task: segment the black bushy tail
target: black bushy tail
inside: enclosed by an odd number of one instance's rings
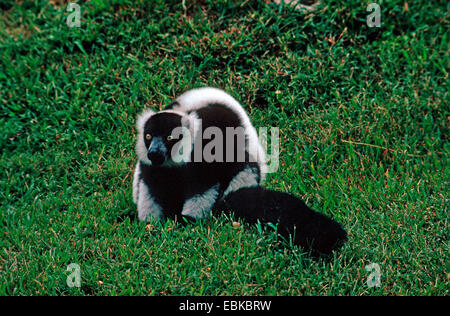
[[[309,250],[314,257],[331,254],[333,250],[339,249],[347,239],[347,234],[340,224],[328,217],[311,209],[300,199],[290,194],[286,193],[268,190],[261,187],[253,187],[251,188],[244,188],[230,194],[217,206],[218,210],[233,214],[237,217],[252,223],[259,221],[263,223],[272,223],[277,226],[278,233],[287,239],[292,238],[294,244],[300,246],[305,250]]]

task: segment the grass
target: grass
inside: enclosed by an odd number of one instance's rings
[[[0,235],[0,295],[126,295],[130,294],[225,295],[449,295],[448,159],[449,147],[448,73],[449,69],[449,17],[447,1],[378,1],[381,6],[381,28],[370,28],[365,24],[368,1],[323,1],[315,12],[300,12],[265,1],[186,1],[186,12],[181,1],[81,1],[81,27],[68,29],[64,1],[5,1],[0,6]],[[161,108],[182,92],[201,85],[224,88],[244,104],[255,126],[279,126],[281,151],[279,171],[268,176],[266,187],[296,193],[312,207],[340,221],[349,232],[349,243],[328,262],[311,260],[299,250],[280,243],[274,232],[262,232],[258,227],[245,225],[235,229],[225,216],[182,227],[170,221],[150,227],[132,219],[135,210],[130,193],[134,163],[135,117],[146,107]],[[66,267],[73,262],[81,266],[81,288],[66,286]],[[366,265],[378,262],[381,270],[381,287],[368,287]]]

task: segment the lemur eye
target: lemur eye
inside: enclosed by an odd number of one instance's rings
[[[167,138],[168,141],[172,141],[174,139],[172,135],[169,135]]]
[[[145,136],[146,140],[150,140],[152,137],[150,134],[146,134]]]

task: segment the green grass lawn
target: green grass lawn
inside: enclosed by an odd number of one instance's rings
[[[81,27],[68,28],[65,1],[2,1],[0,5],[0,295],[126,295],[130,294],[225,295],[448,295],[450,290],[448,209],[449,173],[449,9],[447,1],[377,1],[381,6],[381,27],[369,28],[366,23],[368,1],[323,1],[314,12],[301,12],[266,1],[185,1],[186,10],[180,1],[78,1],[81,6]],[[198,86],[222,87],[245,106],[255,126],[280,127],[280,169],[269,175],[264,186],[296,194],[315,209],[341,222],[349,233],[348,243],[328,262],[314,260],[278,239],[274,230],[262,231],[260,227],[247,225],[234,228],[230,219],[223,216],[183,227],[171,221],[150,227],[133,219],[136,212],[131,193],[134,163],[135,117],[145,108],[161,109],[182,92]],[[381,287],[368,287],[366,265],[377,262],[381,269]],[[66,267],[73,262],[81,266],[81,287],[68,287]]]

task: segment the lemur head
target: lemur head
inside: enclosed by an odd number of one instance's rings
[[[193,118],[184,113],[170,110],[167,110],[156,113],[152,111],[146,111],[139,116],[137,124],[138,136],[136,147],[136,151],[140,161],[148,165],[158,166],[182,164],[189,161],[192,148],[193,124],[194,126]]]

